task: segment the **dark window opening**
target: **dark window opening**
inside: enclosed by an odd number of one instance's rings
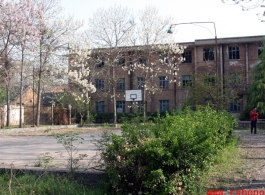
[[[192,79],[190,75],[185,75],[183,76],[182,77],[182,86],[185,87],[192,86]]]
[[[125,78],[119,78],[117,81],[117,90],[125,90]]]
[[[204,48],[203,51],[203,61],[213,61],[214,59],[214,48]]]
[[[240,59],[240,51],[239,47],[235,46],[231,47],[229,47],[229,59]]]
[[[183,63],[192,63],[192,52],[190,51],[184,51],[184,53],[182,55],[183,59],[184,57]]]

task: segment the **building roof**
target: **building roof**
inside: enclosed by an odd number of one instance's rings
[[[218,45],[223,44],[243,43],[256,42],[263,42],[265,37],[265,35],[260,35],[258,36],[254,36],[236,37],[218,38],[218,36],[215,40],[215,38],[209,39],[197,39],[193,42],[187,42],[179,43],[177,44],[184,45],[190,45],[188,46],[197,45],[212,45],[216,44],[216,40]]]

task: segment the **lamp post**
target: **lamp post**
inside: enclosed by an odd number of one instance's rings
[[[180,25],[191,24],[205,24],[210,23],[208,24],[213,24],[214,28],[215,36],[215,45],[216,61],[216,74],[218,77],[218,70],[217,55],[217,38],[216,27],[214,22],[190,22],[186,23],[181,23],[171,24],[167,32],[167,33],[171,34],[173,33],[172,28],[174,26]]]
[[[219,79],[218,75],[219,77],[218,71],[219,73],[218,69],[217,52],[217,39],[216,26],[214,22],[208,21],[210,22],[193,22],[181,23],[171,24],[167,32],[167,33],[171,34],[173,33],[172,28],[174,26],[181,25],[196,24],[213,24],[214,30],[215,48],[215,54],[216,58],[215,60],[216,70],[217,86],[217,97],[219,97],[219,89],[218,84],[219,86],[218,82],[219,84],[218,77]],[[221,87],[221,91],[223,88],[224,87]],[[221,94],[223,93],[222,91]]]

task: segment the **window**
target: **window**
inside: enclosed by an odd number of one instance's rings
[[[160,77],[159,78],[159,87],[163,89],[168,89],[169,87],[169,82],[166,77],[167,76],[162,76]]]
[[[118,79],[116,85],[117,83],[117,90],[125,90],[125,78],[120,78]]]
[[[97,68],[101,68],[104,67],[104,58],[98,58],[96,61],[96,66]]]
[[[182,56],[184,59],[183,63],[192,63],[192,52],[190,51],[184,51],[184,54],[183,52]]]
[[[182,78],[182,85],[183,87],[192,86],[192,79],[190,75],[183,75]]]
[[[204,76],[204,84],[214,86],[216,82],[216,75],[214,74],[207,74],[205,75]]]
[[[230,102],[230,111],[235,112],[240,112],[240,102],[236,99]]]
[[[137,61],[138,61],[139,64],[146,64],[146,59],[142,57],[139,57]]]
[[[103,89],[104,89],[104,80],[98,79],[96,79],[96,89],[100,90]]]
[[[168,53],[164,52],[160,52],[159,55],[159,59],[161,62],[161,64],[169,64]]]
[[[236,72],[232,72],[234,73],[230,73],[229,76],[229,85],[232,86],[238,86],[241,82],[241,77],[240,73]]]
[[[203,61],[213,61],[214,59],[214,48],[204,48],[203,51]]]
[[[260,54],[261,54],[263,49],[262,45],[259,45],[258,48],[258,56],[260,56]]]
[[[137,89],[142,89],[143,87],[144,81],[143,77],[137,77]]]
[[[240,59],[240,51],[238,46],[235,46],[227,48],[229,49],[229,59]]]
[[[125,101],[117,101],[116,104],[117,113],[124,113],[125,111]]]
[[[142,113],[144,110],[144,105],[142,101],[139,101],[136,103],[138,107],[138,113]]]
[[[160,107],[160,112],[168,111],[169,109],[169,100],[161,100],[159,101]]]
[[[122,55],[119,57],[118,64],[120,66],[124,66],[125,64],[125,57],[126,56]]]
[[[96,102],[96,113],[104,113],[104,101],[99,101],[101,102]]]

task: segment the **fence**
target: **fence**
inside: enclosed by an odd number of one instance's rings
[[[56,107],[54,107],[53,111],[51,106],[41,106],[40,113],[40,119],[39,124],[42,125],[53,125],[51,124],[58,125],[69,125],[71,124],[70,119],[70,110],[65,108],[64,107],[63,109]],[[22,113],[22,124],[28,126],[34,126],[35,123],[36,125],[37,113],[37,107],[35,106],[23,106]],[[11,126],[15,126],[19,125],[19,121],[20,115],[19,110],[19,106],[15,106],[11,105],[10,108],[11,108],[10,117],[10,124]],[[6,115],[7,109],[5,108],[6,106],[4,107],[0,107],[0,124],[2,129],[5,126],[6,122]]]
[[[238,128],[250,128],[251,126],[250,125],[250,121],[238,121]],[[265,129],[265,120],[259,119],[261,120],[258,120],[257,124],[257,128],[260,129]]]

